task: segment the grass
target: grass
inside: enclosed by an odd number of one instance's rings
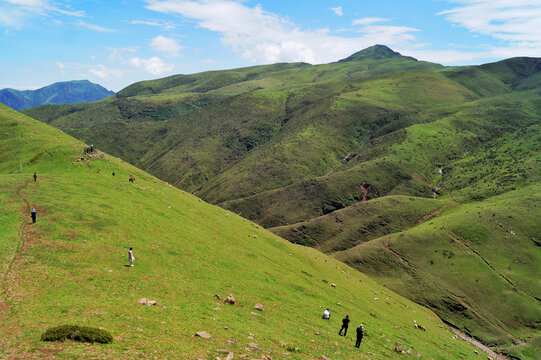
[[[284,356],[288,346],[296,350],[286,357],[293,359],[309,359],[325,356],[339,359],[360,358],[385,359],[394,356],[394,344],[398,341],[427,358],[450,359],[471,359],[473,348],[453,336],[433,313],[383,288],[367,277],[316,250],[294,245],[234,214],[206,203],[110,156],[90,160],[81,154],[83,144],[68,136],[6,108],[0,107],[1,154],[6,154],[7,144],[21,160],[24,169],[20,175],[16,156],[6,156],[1,159],[0,192],[2,216],[8,221],[2,223],[0,239],[2,276],[0,322],[0,357],[8,359],[55,358],[214,358],[220,349],[231,351],[241,358],[265,355],[277,358]],[[72,323],[104,328],[114,336],[114,343],[107,345],[82,345],[71,342],[47,343],[39,340],[45,328]],[[364,322],[366,333],[361,350],[353,348],[353,339],[337,337],[339,319],[347,313],[355,323]],[[225,305],[214,296],[230,294],[236,296],[239,306]],[[333,320],[327,322],[319,318],[324,307],[333,307]],[[135,267],[127,267],[126,253],[129,246],[134,247]],[[29,208],[38,209],[38,222],[34,225],[28,224]],[[158,306],[144,306],[137,302],[142,297],[158,300]],[[213,338],[203,339],[191,336],[202,329],[209,332]],[[250,342],[256,342],[264,351],[246,351]],[[263,303],[265,311],[252,314],[254,303]],[[413,327],[414,319],[428,329],[425,334]],[[134,184],[127,181],[130,174],[137,176]],[[31,176],[36,170],[39,180],[33,183]]]
[[[280,233],[292,241],[317,246],[330,254],[341,250],[349,263],[370,273],[401,294],[429,306],[448,321],[503,350],[534,359],[535,340],[527,332],[538,327],[530,315],[535,307],[527,298],[506,296],[510,289],[499,283],[490,267],[454,238],[470,241],[478,253],[515,284],[536,285],[531,266],[538,263],[534,240],[518,243],[531,252],[515,254],[512,240],[492,233],[489,226],[479,226],[467,209],[474,204],[486,204],[486,212],[500,213],[500,196],[522,199],[522,191],[536,189],[540,181],[541,68],[535,58],[515,58],[496,63],[467,67],[445,67],[400,56],[385,47],[375,46],[340,62],[313,66],[301,63],[272,65],[177,76],[132,85],[113,97],[95,104],[37,108],[26,112],[148,171],[171,184]],[[452,231],[445,227],[414,226],[418,219],[440,207],[439,203],[454,205],[437,214],[465,225]],[[368,181],[380,198],[362,204],[361,181]],[[539,216],[538,206],[516,202],[505,217],[527,210]],[[537,228],[534,221],[512,220],[512,226],[534,235]],[[470,266],[473,270],[459,276],[447,265],[460,258],[454,269]],[[398,252],[392,239],[414,233]],[[497,299],[499,312],[486,313]],[[441,258],[431,258],[427,252],[436,250]],[[402,261],[417,265],[404,271]],[[475,270],[489,280],[479,283]],[[10,158],[10,170],[16,171],[16,160]],[[417,260],[417,252],[426,254],[426,259]],[[444,248],[453,241],[455,249]],[[365,216],[364,207],[373,212]]]

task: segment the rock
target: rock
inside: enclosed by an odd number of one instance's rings
[[[147,300],[147,305],[156,305],[157,303],[157,301],[155,300],[149,300],[148,302]]]
[[[236,301],[234,297],[232,296],[234,295],[229,294],[226,299],[223,300],[223,302],[228,304],[235,305],[236,303]]]
[[[336,284],[332,283],[330,285],[331,287],[336,288]]]
[[[263,304],[259,303],[257,303],[256,305],[255,303],[254,309],[261,311],[263,311]]]
[[[236,340],[232,339],[226,341],[228,342],[226,343],[231,344],[238,344],[238,342]]]
[[[234,354],[231,352],[229,352],[225,359],[226,360],[230,360],[234,359]]]
[[[474,350],[474,354],[476,355],[480,355],[479,354],[477,350]]]
[[[143,329],[138,327],[137,326],[136,331],[142,332],[143,330]]]
[[[138,300],[138,303],[144,305],[146,305],[149,300],[145,298],[140,298],[142,299]]]
[[[316,335],[320,335],[320,332],[316,331],[315,334]]]
[[[401,346],[397,346],[394,348],[395,352],[400,353],[404,352],[403,351],[403,347]]]
[[[222,300],[221,296],[217,294],[214,295],[216,299],[221,300]]]
[[[257,235],[253,235],[253,238],[257,238]]]
[[[252,311],[251,313],[250,311],[250,314],[256,316],[261,316],[259,314]]]
[[[229,327],[225,326],[224,327],[223,326],[224,330],[229,330]]]
[[[199,337],[207,339],[210,339],[212,336],[208,333],[205,331],[199,331],[201,332],[196,332],[195,337]]]
[[[255,343],[249,343],[248,346],[252,349],[258,351],[262,351],[262,349]]]
[[[215,307],[214,309],[215,311],[219,311],[222,309],[218,307]]]

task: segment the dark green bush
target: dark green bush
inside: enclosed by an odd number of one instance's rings
[[[113,342],[113,337],[109,332],[96,328],[73,325],[61,325],[63,326],[53,327],[48,329],[42,334],[41,339],[43,341],[64,341],[67,339],[80,342],[97,343],[101,343],[105,344]]]

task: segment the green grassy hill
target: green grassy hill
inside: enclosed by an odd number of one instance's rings
[[[465,342],[455,337],[433,313],[403,298],[344,264],[312,249],[291,244],[241,217],[204,202],[108,155],[90,157],[82,153],[83,144],[72,137],[0,105],[0,212],[2,219],[0,229],[0,359],[99,358],[120,359],[185,358],[215,359],[233,351],[235,358],[259,358],[263,355],[273,358],[310,359],[326,357],[336,359],[385,359],[395,356],[398,341],[405,352],[431,359],[459,359],[484,358]],[[83,345],[75,343],[46,343],[38,340],[46,328],[66,323],[101,327],[111,332],[116,340],[110,345]],[[361,350],[354,348],[352,334],[346,338],[337,336],[341,317],[348,313],[353,321],[350,332],[360,322],[365,324],[366,334]],[[126,267],[126,253],[129,246],[134,247],[135,267]],[[238,302],[237,306],[227,305],[215,297],[233,294]],[[158,300],[157,306],[143,306],[137,302],[142,298]],[[333,308],[331,321],[321,320],[324,307]],[[29,223],[29,212],[34,207],[38,212],[37,224]],[[192,336],[199,330],[212,334],[211,340]],[[427,328],[425,333],[413,327],[414,321]],[[264,311],[253,310],[255,303],[263,303]],[[137,177],[135,183],[127,182],[130,175]],[[30,175],[38,173],[37,183]]]
[[[526,190],[536,192],[541,181],[541,60],[536,58],[515,58],[481,66],[445,67],[405,57],[382,45],[363,50],[339,62],[314,66],[301,63],[271,65],[171,77],[131,85],[116,96],[94,104],[38,107],[24,112],[121,158],[180,188],[275,231],[292,242],[313,246],[375,276],[398,293],[430,307],[448,322],[490,344],[521,358],[536,358],[539,324],[533,320],[541,307],[535,297],[507,296],[507,285],[498,283],[502,276],[483,283],[470,270],[457,277],[454,271],[444,271],[416,258],[418,254],[452,251],[454,258],[489,277],[495,272],[512,278],[506,269],[513,264],[514,284],[532,283],[532,267],[539,266],[540,250],[533,239],[519,243],[521,257],[533,257],[526,265],[502,247],[508,240],[494,235],[494,245],[461,252],[447,249],[434,238],[454,241],[443,225],[434,229],[420,220],[434,217],[434,221],[454,213],[466,223],[468,206],[482,205],[498,214],[501,196],[520,199]],[[396,253],[416,271],[406,283],[393,280],[405,269],[396,270],[397,263],[374,255],[374,250],[394,260],[394,253],[380,244],[394,244],[390,239],[416,231],[423,232],[423,242],[410,241],[400,242],[406,249]],[[514,217],[509,226],[521,228],[535,240],[536,223]],[[363,180],[373,185],[368,202],[361,204]],[[533,205],[527,207],[533,216],[541,215],[533,195]],[[485,313],[494,300],[502,307],[489,315]],[[525,205],[516,201],[509,213],[524,211]],[[478,257],[486,259],[490,266],[477,266]],[[465,233],[465,244],[476,234]],[[501,251],[493,257],[492,247]]]

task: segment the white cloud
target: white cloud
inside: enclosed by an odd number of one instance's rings
[[[158,36],[153,38],[151,42],[151,48],[157,51],[163,52],[169,54],[167,55],[175,56],[179,53],[177,52],[182,49],[182,45],[181,47],[176,40],[162,36]]]
[[[69,6],[60,7],[57,2],[55,2],[48,0],[2,0],[0,3],[0,26],[10,27],[18,29],[29,23],[31,18],[38,16],[47,17],[62,15],[76,17],[82,17],[86,16],[85,12],[71,9]]]
[[[204,59],[200,61],[203,63],[208,64],[212,64],[216,63],[216,61],[212,59]]]
[[[89,74],[94,76],[102,80],[105,79],[109,78],[113,76],[118,78],[122,76],[123,72],[122,70],[113,69],[106,66],[100,63],[97,67],[91,68],[88,71]]]
[[[87,23],[82,21],[79,21],[74,24],[94,31],[103,32],[113,32],[114,30],[96,25],[94,24]]]
[[[123,47],[119,48],[106,48],[112,52],[109,54],[109,58],[111,62],[115,63],[116,62],[120,62],[120,63],[124,62],[124,54],[127,53],[133,53],[137,51],[138,47]]]
[[[368,25],[370,24],[382,22],[389,21],[389,19],[376,17],[366,17],[368,18],[363,18],[354,20],[352,23],[354,25]]]
[[[273,13],[264,10],[261,6],[249,7],[240,2],[229,0],[147,0],[147,8],[156,12],[179,14],[187,18],[195,20],[201,28],[220,33],[223,44],[239,54],[244,58],[256,63],[267,63],[297,61],[302,61],[312,63],[321,63],[334,61],[348,56],[355,52],[378,43],[390,45],[402,45],[415,39],[412,33],[418,30],[412,28],[400,26],[373,26],[369,26],[359,29],[361,36],[355,37],[343,37],[330,35],[328,28],[313,31],[303,30],[285,18]]]
[[[437,13],[450,22],[466,28],[471,32],[489,36],[508,43],[501,47],[493,47],[491,53],[495,56],[517,56],[524,55],[541,56],[541,0],[449,0],[449,2],[460,4],[457,7]]]
[[[61,62],[57,61],[56,64],[60,70],[62,74],[65,74],[64,67],[65,69],[65,65]]]
[[[125,21],[127,22],[134,25],[144,25],[156,27],[163,27],[161,28],[168,30],[173,29],[176,27],[173,23],[161,20],[131,20],[129,21]]]
[[[334,8],[332,7],[330,8],[335,14],[339,16],[343,16],[343,10],[341,6],[339,6]]]
[[[155,76],[170,72],[173,70],[174,66],[173,64],[167,64],[161,59],[157,57],[152,57],[148,59],[137,57],[132,57],[129,62],[134,67],[143,69],[143,71]]]

